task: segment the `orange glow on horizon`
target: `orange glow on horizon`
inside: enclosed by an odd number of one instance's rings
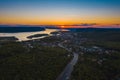
[[[4,15],[0,15],[0,24],[6,24],[13,25],[17,24],[26,25],[74,25],[78,24],[78,25],[82,23],[88,23],[86,24],[94,23],[102,25],[118,24],[120,24],[120,17],[118,16],[110,16],[106,17],[104,16],[94,17],[90,16],[92,17],[80,17],[82,16],[75,17],[77,16],[69,17],[64,17],[66,16],[60,17],[62,16],[58,17],[60,16],[45,17],[44,18],[40,17],[41,18],[37,17],[23,16],[14,16],[6,15],[2,14]]]
[[[83,18],[72,18],[74,19],[70,18],[64,18],[66,19],[62,18],[54,18],[56,19],[50,18],[51,19],[47,18],[45,19],[31,18],[19,17],[5,16],[1,16],[0,14],[1,19],[0,17],[0,24],[15,25],[63,25],[59,27],[64,28],[69,28],[74,27],[72,26],[64,26],[67,25],[79,25],[83,23],[88,24],[94,23],[98,24],[91,27],[93,27],[106,26],[116,24],[120,24],[120,18],[118,17],[114,17],[112,18],[113,17],[109,18],[111,17],[107,18],[103,17],[105,18],[100,17],[102,18],[89,18],[91,19]],[[84,26],[73,26],[75,27],[84,27]],[[90,26],[85,26],[87,27],[88,27]]]

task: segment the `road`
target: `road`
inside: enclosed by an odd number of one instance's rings
[[[60,75],[58,77],[56,80],[69,80],[70,77],[73,70],[75,64],[77,63],[78,59],[78,54],[77,53],[73,53],[74,57],[73,58],[67,65]],[[65,47],[60,44],[59,45],[59,46],[66,49]],[[68,49],[67,48],[67,50],[68,50]]]

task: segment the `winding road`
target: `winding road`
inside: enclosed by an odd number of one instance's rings
[[[58,77],[56,80],[69,80],[72,72],[75,64],[77,63],[78,59],[78,54],[77,53],[73,53],[74,57],[73,58],[67,65],[60,75]],[[69,50],[60,44],[58,44],[60,47],[64,48],[69,51]]]

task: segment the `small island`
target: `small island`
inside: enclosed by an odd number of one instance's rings
[[[26,38],[30,39],[38,37],[47,36],[49,35],[47,34],[37,34],[29,36]]]
[[[56,31],[49,33],[51,34],[55,34],[53,35],[58,34],[68,32],[70,30],[62,30],[60,31]]]
[[[61,32],[59,31],[54,31],[56,32],[52,32],[49,34],[59,34]]]

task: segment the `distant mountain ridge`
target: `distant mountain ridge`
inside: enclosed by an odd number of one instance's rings
[[[97,32],[95,31],[99,32],[112,31],[120,31],[120,28],[65,28],[73,32],[95,32],[93,31]]]
[[[0,33],[11,33],[24,32],[31,32],[40,31],[44,31],[46,29],[43,27],[9,27],[5,26],[7,27],[0,27]]]

